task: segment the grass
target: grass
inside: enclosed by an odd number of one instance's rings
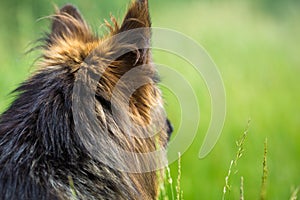
[[[244,200],[244,179],[242,175],[241,177],[240,190],[240,200]]]
[[[299,184],[300,176],[298,172],[300,167],[298,155],[300,155],[299,140],[299,112],[300,89],[298,77],[300,63],[296,52],[300,51],[299,47],[291,44],[296,41],[300,42],[300,27],[293,14],[287,18],[275,18],[256,10],[252,10],[251,6],[241,2],[229,3],[194,3],[187,5],[182,5],[180,9],[170,7],[167,12],[162,9],[155,12],[165,14],[157,15],[153,20],[156,24],[181,31],[193,37],[206,48],[219,67],[225,83],[227,98],[227,118],[221,138],[212,153],[203,160],[197,160],[197,154],[205,133],[210,117],[210,106],[205,85],[200,82],[192,83],[197,90],[198,97],[201,104],[201,118],[198,136],[191,147],[182,155],[182,164],[186,170],[183,174],[181,186],[184,193],[185,199],[196,199],[200,196],[204,199],[221,199],[224,173],[234,151],[232,138],[238,137],[240,130],[244,127],[244,122],[250,116],[252,120],[250,129],[252,134],[248,138],[247,149],[251,149],[243,158],[243,163],[239,165],[239,171],[243,171],[245,194],[244,199],[256,199],[260,198],[257,186],[261,184],[261,160],[257,158],[261,155],[262,142],[267,136],[269,147],[268,165],[272,170],[268,177],[268,182],[272,183],[272,187],[267,188],[268,199],[286,199],[290,197],[290,192],[281,185],[289,185]],[[177,69],[189,79],[193,79],[193,75],[186,72],[188,68],[186,64],[175,59],[171,56],[157,56],[157,59]],[[176,105],[172,106],[167,105],[167,110],[171,120],[177,122],[172,117],[178,114]],[[234,188],[230,194],[231,199],[240,199],[239,188]],[[174,163],[171,167],[172,177],[176,177],[177,167]],[[185,17],[173,19],[179,11]],[[239,177],[232,180],[235,185],[240,185]],[[174,99],[166,95],[167,102],[174,102]],[[179,127],[180,123],[175,123],[175,128]],[[187,128],[186,133],[190,133]]]
[[[175,200],[183,200],[183,192],[181,189],[181,154],[182,153],[178,152],[178,162],[177,180],[175,188],[176,194],[176,198],[175,195],[173,181],[172,176],[171,178],[170,168],[168,167],[166,167],[165,173],[166,173],[165,177],[163,181],[161,181],[160,190],[160,194],[158,199],[163,200],[170,200],[168,199]]]
[[[178,156],[178,175],[177,179],[176,194],[176,200],[183,200],[183,191],[181,189],[181,154],[179,151]]]
[[[262,183],[260,196],[260,200],[266,200],[267,198],[267,179],[268,175],[267,158],[267,140],[266,138],[264,145],[264,151],[263,164],[263,168]]]
[[[248,124],[242,136],[236,143],[238,150],[237,150],[235,158],[232,160],[231,160],[228,172],[226,177],[225,178],[225,184],[223,188],[223,193],[222,200],[228,199],[226,197],[230,195],[227,193],[230,193],[231,189],[230,179],[232,175],[234,175],[238,173],[237,166],[238,162],[242,156],[244,151],[244,146],[247,135],[249,130],[250,120],[248,120]],[[241,177],[241,185],[240,189],[241,197],[244,198],[243,180],[243,177]]]
[[[230,182],[233,176],[238,174],[238,162],[241,158],[245,149],[244,150],[245,143],[249,130],[250,120],[248,120],[247,128],[245,130],[241,138],[236,142],[237,150],[236,155],[234,159],[230,161],[229,169],[225,178],[225,184],[223,188],[223,193],[222,200],[229,199],[233,199],[230,197],[230,193],[232,186]],[[263,170],[261,182],[260,196],[260,200],[267,200],[267,184],[268,174],[267,157],[268,149],[267,142],[266,138],[264,144],[264,149],[262,166]],[[178,153],[178,170],[176,190],[176,200],[180,200],[184,199],[183,196],[183,192],[180,187],[181,183],[181,155],[182,154]],[[244,178],[242,175],[240,178],[240,193],[239,200],[245,200],[244,194],[245,190],[244,185]],[[166,180],[172,180],[170,181],[165,181],[165,183],[168,183],[171,190],[172,196],[171,200],[174,200],[174,195],[173,190],[172,179],[170,176],[170,170],[167,166],[167,176]],[[299,187],[293,189],[292,194],[289,200],[297,200],[297,196],[299,191]],[[165,200],[169,199],[165,189],[166,185],[161,188],[163,191],[160,198]]]
[[[180,190],[184,192],[184,199],[222,199],[223,193],[224,177],[227,177],[228,164],[236,152],[234,138],[238,138],[249,116],[251,117],[251,134],[247,136],[247,142],[244,146],[247,150],[238,166],[239,172],[243,172],[243,183],[244,199],[256,199],[260,198],[258,186],[262,184],[261,173],[261,152],[264,139],[268,137],[268,177],[266,182],[270,185],[266,188],[267,198],[275,200],[296,198],[299,190],[295,188],[291,193],[288,188],[293,185],[299,185],[300,125],[300,100],[299,69],[300,36],[299,7],[295,6],[281,8],[283,14],[274,16],[259,9],[249,1],[190,1],[186,3],[178,1],[150,2],[153,26],[171,28],[186,34],[205,47],[216,63],[222,75],[225,85],[227,97],[227,116],[222,135],[214,149],[205,159],[199,160],[197,156],[210,120],[210,99],[204,81],[195,79],[187,63],[173,56],[160,53],[154,53],[156,62],[169,65],[181,72],[184,77],[189,80],[195,89],[199,102],[201,113],[201,120],[197,136],[188,150],[181,153],[181,167]],[[0,34],[0,112],[4,111],[13,98],[9,93],[33,71],[32,63],[36,56],[31,54],[24,57],[28,44],[38,38],[43,31],[47,29],[48,21],[44,20],[37,22],[38,18],[51,14],[51,3],[42,0],[37,2],[26,0],[19,2],[4,0],[0,10],[0,21],[2,26]],[[108,1],[88,1],[69,0],[80,8],[83,14],[96,30],[104,17],[108,18],[110,11],[120,17],[126,6],[126,2]],[[175,127],[174,138],[180,126],[180,113],[179,104],[173,94],[163,91],[168,115]],[[170,175],[168,180],[177,180],[178,172],[178,163],[170,164]],[[230,199],[241,199],[241,187],[231,187]],[[241,186],[241,176],[233,176],[230,182],[232,186]],[[169,186],[165,189],[169,199],[174,199],[177,195],[175,191],[171,193]],[[59,6],[65,1],[54,0]],[[190,119],[190,126],[197,122]],[[188,134],[190,130],[188,128],[184,131]]]
[[[296,187],[298,188],[294,189],[290,198],[290,200],[297,200],[298,199],[298,195],[300,188],[300,187]]]
[[[71,193],[71,200],[77,200],[78,199],[77,196],[75,187],[74,182],[72,178],[73,177],[69,175],[68,177]]]

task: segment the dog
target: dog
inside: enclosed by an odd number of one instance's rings
[[[163,166],[167,165],[166,156],[166,145],[172,131],[172,127],[165,114],[161,92],[158,86],[159,78],[152,60],[150,49],[151,31],[151,24],[147,0],[135,0],[131,4],[120,26],[113,16],[110,23],[106,21],[109,32],[106,36],[100,37],[94,34],[77,9],[69,4],[57,10],[51,18],[51,30],[43,39],[43,44],[39,46],[42,55],[38,63],[38,70],[15,90],[16,98],[10,106],[0,117],[0,199],[7,200],[85,199],[89,200],[96,199],[156,199],[159,194],[159,184],[163,177]]]

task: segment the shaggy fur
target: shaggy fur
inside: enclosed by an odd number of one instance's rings
[[[0,199],[28,199],[32,200],[61,199],[156,199],[158,194],[158,187],[160,176],[157,171],[142,171],[156,162],[160,163],[165,160],[165,152],[152,159],[135,158],[137,162],[125,159],[109,144],[115,144],[120,148],[128,152],[139,153],[148,153],[165,148],[171,128],[169,121],[164,116],[161,94],[156,84],[158,80],[149,49],[151,32],[147,29],[141,29],[136,40],[130,40],[130,33],[118,40],[113,37],[119,34],[139,28],[147,28],[151,26],[147,0],[136,0],[131,5],[121,25],[117,24],[116,20],[112,18],[113,25],[107,24],[112,32],[104,38],[99,38],[94,34],[76,9],[72,5],[67,5],[57,11],[53,17],[51,31],[47,36],[42,47],[42,58],[39,63],[39,70],[16,90],[17,98],[8,109],[0,118]],[[147,83],[136,89],[127,103],[125,96],[129,82],[120,81],[126,73],[138,66],[142,66],[141,70],[137,70],[136,76],[128,79],[133,82],[141,81]],[[90,102],[86,96],[74,92],[76,82],[88,88],[95,86],[94,102]],[[137,169],[135,173],[119,169],[111,165],[104,158],[122,165],[129,169]],[[84,108],[96,115],[96,121],[90,119],[89,113],[85,113]],[[122,113],[128,116],[134,125],[128,124],[128,120],[122,118]],[[75,103],[81,105],[77,110],[73,111]],[[117,110],[121,115],[114,116],[113,110]],[[111,100],[116,92],[117,96],[112,104]],[[80,125],[76,124],[75,117],[79,118]],[[129,109],[122,109],[128,105]],[[96,85],[90,84],[96,81]]]

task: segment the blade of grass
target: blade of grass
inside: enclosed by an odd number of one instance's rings
[[[240,190],[240,200],[244,200],[244,179],[242,175],[241,179]]]
[[[263,166],[263,170],[262,181],[260,197],[261,200],[266,200],[267,192],[267,180],[268,176],[267,159],[267,137],[264,144],[264,149]]]
[[[159,192],[159,197],[158,199],[164,200],[168,200],[167,192],[166,190],[167,180],[166,175],[167,175],[166,171],[164,174],[162,170],[158,170],[157,173],[158,178],[160,179]]]
[[[298,198],[298,194],[300,189],[299,185],[298,187],[294,189],[290,198],[290,200],[297,200]]]
[[[74,182],[71,176],[69,174],[68,178],[71,192],[72,196],[71,199],[73,200],[77,200],[78,199],[77,196],[74,184]]]
[[[171,193],[172,199],[173,200],[174,200],[174,194],[173,185],[173,181],[171,176],[170,169],[171,168],[167,167],[167,181],[170,186]]]
[[[234,161],[232,159],[231,161],[228,172],[227,176],[225,178],[225,184],[223,188],[223,193],[222,200],[226,199],[225,198],[225,194],[226,196],[227,191],[230,191],[231,187],[229,183],[229,178],[231,175],[232,166]]]
[[[176,194],[176,200],[184,199],[183,198],[183,192],[182,194],[180,185],[181,181],[181,154],[182,153],[178,152],[178,175],[177,179]]]

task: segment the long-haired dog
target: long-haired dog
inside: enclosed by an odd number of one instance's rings
[[[161,93],[157,85],[158,79],[149,48],[151,33],[150,29],[151,24],[150,20],[147,0],[135,0],[130,6],[121,25],[112,17],[112,24],[106,23],[111,32],[106,36],[101,38],[94,34],[73,5],[66,5],[55,13],[52,18],[51,32],[45,37],[42,47],[42,54],[37,71],[15,91],[17,97],[13,103],[0,117],[0,199],[11,200],[28,199],[32,200],[57,199],[157,199],[159,182],[162,172],[162,168],[166,163],[166,157],[165,148],[171,128],[169,121],[165,117],[162,100]]]

